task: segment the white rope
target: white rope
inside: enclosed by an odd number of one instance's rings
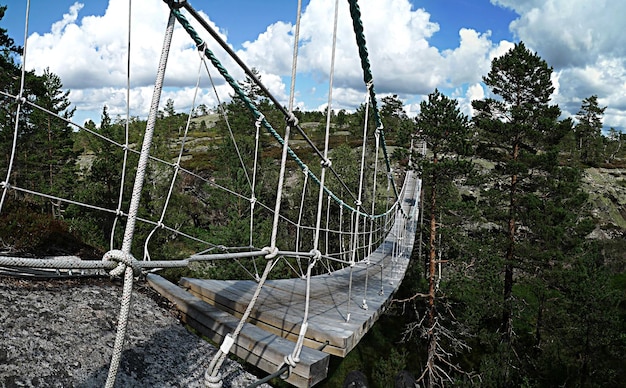
[[[256,302],[269,273],[275,260],[269,259],[266,264],[266,266],[262,276],[248,305],[245,311],[233,333],[225,338],[223,343],[218,352],[216,352],[205,374],[205,384],[213,383],[218,377],[221,366],[229,352],[231,347],[236,341]]]
[[[192,114],[196,105],[196,101],[201,80],[202,60],[202,53],[201,56],[197,76],[196,86],[195,87],[191,105],[178,154],[169,187],[162,210],[161,215],[157,224],[149,234],[145,240],[144,245],[144,260],[151,260],[148,247],[151,239],[154,234],[163,224],[172,195],[176,180],[179,174],[180,165],[183,156],[185,143],[186,143],[191,122]]]
[[[129,149],[129,137],[130,115],[130,77],[131,55],[132,6],[132,0],[129,0],[128,9],[127,53],[126,84],[126,111],[125,134],[125,138],[122,168],[120,180],[120,187],[118,199],[118,204],[116,213],[111,230],[110,241],[110,250],[114,250],[114,237],[119,216],[122,210],[123,198]]]
[[[122,251],[126,256],[130,256],[134,231],[148,158],[158,109],[168,55],[174,28],[175,19],[174,14],[170,12],[160,60],[149,114],[143,143],[136,174],[122,247]],[[124,263],[120,263],[120,268],[125,268],[124,283],[121,308],[118,320],[118,326],[113,354],[106,383],[106,388],[112,388],[114,385],[124,342],[133,283],[133,269]]]
[[[332,111],[332,96],[334,76],[334,72],[336,49],[338,18],[338,0],[335,0],[335,6],[333,32],[333,40],[331,52],[331,58],[329,80],[329,86],[325,135],[323,160],[321,164],[322,168],[320,176],[320,189],[318,197],[317,215],[316,219],[315,232],[313,242],[313,249],[319,249],[319,238],[321,223],[321,218],[323,203],[324,188],[325,182],[326,168],[330,166],[330,161],[328,158],[330,131]]]
[[[6,179],[0,183],[3,189],[0,199],[0,211],[2,210],[6,195],[8,190],[11,186],[10,179],[16,155],[18,138],[21,107],[26,101],[26,99],[23,95],[24,92],[26,65],[27,44],[30,7],[30,0],[27,0],[25,17],[24,40],[24,45],[22,55],[22,61],[20,83],[19,93],[16,99],[17,101],[16,113],[12,144],[11,149],[11,154],[7,171]]]
[[[255,146],[253,168],[253,173],[251,189],[250,210],[250,223],[249,246],[251,247],[253,246],[254,224],[254,215],[255,205],[257,201],[255,196],[256,188],[256,182],[258,166],[258,160],[260,140],[260,127],[262,123],[263,115],[262,115],[255,121]],[[255,274],[255,280],[259,281],[260,279],[256,262],[256,259],[253,259],[253,263]]]
[[[363,136],[361,157],[360,172],[359,183],[358,196],[356,206],[357,212],[354,213],[356,218],[355,223],[355,234],[358,235],[359,227],[359,218],[360,214],[359,211],[362,206],[363,184],[364,177],[365,161],[365,156],[367,136],[368,125],[369,119],[369,112],[370,94],[369,92],[372,84],[370,83],[368,86],[366,95],[365,108],[364,123]],[[357,249],[356,249],[358,237],[355,237],[353,247],[352,260],[355,261],[356,257]]]
[[[300,235],[302,227],[302,217],[304,209],[304,202],[306,194],[308,179],[308,169],[304,171],[304,178],[303,185],[301,193],[301,199],[300,203],[299,212],[296,230],[295,248],[297,252],[300,248]],[[301,265],[300,260],[298,260],[298,266],[300,270],[300,278],[305,276],[303,269]],[[320,194],[324,191],[320,190]],[[315,245],[313,249],[316,249]]]
[[[289,103],[288,108],[290,117],[288,118],[285,133],[282,151],[278,185],[277,186],[277,191],[270,243],[270,247],[275,248],[277,239],[278,226],[282,197],[282,191],[286,166],[286,161],[289,145],[290,127],[297,125],[297,120],[293,113],[293,108],[295,93],[295,84],[297,61],[299,39],[301,0],[298,1],[298,11],[294,37],[294,45],[292,59],[292,70]]]
[[[307,269],[306,280],[305,306],[303,319],[302,320],[301,327],[295,347],[290,357],[288,357],[284,360],[292,367],[295,367],[295,363],[300,362],[300,355],[303,345],[305,336],[308,326],[308,320],[310,305],[311,272],[317,261],[321,256],[320,252],[316,250],[312,250],[311,252],[314,256]]]

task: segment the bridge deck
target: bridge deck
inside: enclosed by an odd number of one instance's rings
[[[398,213],[393,227],[383,243],[369,257],[369,265],[359,264],[326,274],[312,277],[311,282],[310,305],[308,324],[304,346],[312,349],[323,348],[324,353],[345,357],[358,343],[385,310],[403,278],[408,265],[414,241],[419,187],[419,180],[409,171],[403,192],[402,206],[409,219]],[[294,342],[299,334],[305,307],[306,280],[301,279],[268,280],[262,290],[248,321],[260,329]],[[182,278],[179,284],[195,297],[213,306],[218,313],[211,317],[204,318],[197,316],[192,319],[201,323],[203,319],[219,322],[222,316],[241,318],[257,286],[257,282],[245,280],[231,280],[227,281],[204,279]],[[352,290],[349,294],[350,276],[352,276]],[[365,298],[368,309],[362,307]]]

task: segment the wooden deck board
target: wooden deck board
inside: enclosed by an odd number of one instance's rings
[[[152,287],[171,300],[182,313],[185,321],[217,343],[221,342],[226,335],[234,330],[238,323],[239,319],[210,305],[157,275],[149,274],[148,281]],[[293,351],[294,346],[292,342],[249,324],[245,324],[240,336],[233,347],[232,352],[247,362],[260,368],[269,373],[276,371],[282,364],[285,356]],[[320,351],[304,347],[302,351],[300,361],[294,369],[287,381],[299,387],[309,387],[325,379],[328,367],[329,355]]]

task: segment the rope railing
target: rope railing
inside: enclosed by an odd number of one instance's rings
[[[371,99],[376,126],[379,131],[381,137],[382,149],[385,157],[385,161],[388,173],[391,173],[392,170],[386,144],[384,129],[377,104],[376,96],[371,69],[362,20],[360,8],[358,4],[358,0],[348,0],[357,44],[361,61],[361,66],[363,70],[363,79],[368,88]],[[395,181],[390,179],[396,200],[399,196],[396,188]]]
[[[129,153],[139,157],[133,190],[128,212],[121,211],[124,191],[122,183],[114,209],[98,206],[27,189],[11,183],[10,178],[18,142],[19,120],[16,120],[12,153],[6,180],[0,183],[2,189],[1,210],[7,191],[12,190],[115,215],[110,249],[101,260],[83,260],[74,256],[64,256],[37,258],[0,255],[0,270],[5,268],[17,271],[21,268],[45,271],[67,269],[107,271],[113,277],[123,276],[123,290],[116,337],[106,385],[111,388],[115,383],[125,336],[135,278],[158,269],[186,267],[192,263],[225,260],[239,261],[249,259],[266,258],[266,266],[260,277],[254,261],[254,273],[241,266],[258,283],[254,295],[236,329],[220,348],[205,375],[205,381],[208,386],[218,385],[221,379],[219,369],[252,309],[266,279],[279,262],[286,261],[295,274],[306,281],[306,300],[300,332],[293,351],[285,356],[285,363],[280,370],[287,373],[298,363],[308,323],[310,294],[313,269],[318,263],[331,274],[334,264],[349,269],[350,277],[346,322],[350,320],[353,270],[362,268],[367,271],[374,266],[381,266],[381,290],[383,273],[381,264],[371,264],[367,258],[385,239],[393,228],[402,228],[395,215],[404,212],[400,200],[406,188],[406,182],[398,194],[392,174],[376,100],[359,11],[355,1],[349,0],[367,88],[366,114],[363,132],[358,188],[356,197],[332,167],[329,158],[330,109],[332,102],[332,69],[330,78],[328,110],[324,151],[319,151],[304,132],[293,115],[293,94],[298,43],[294,42],[294,61],[289,109],[285,110],[243,63],[242,68],[284,114],[287,120],[287,127],[284,138],[280,136],[198,35],[180,11],[183,7],[197,19],[198,15],[187,1],[164,0],[171,8],[141,152],[129,146],[129,104],[128,100],[124,144],[118,142],[25,99],[1,92],[3,96],[17,99],[16,115],[19,119],[21,107],[26,104],[124,150],[124,165],[121,178],[124,182]],[[207,58],[229,84],[255,118],[257,130],[252,180],[248,175],[244,161],[238,149],[237,154],[250,188],[250,197],[235,190],[225,187],[182,167],[181,160],[190,125],[191,112],[188,118],[176,161],[172,162],[153,156],[150,151],[171,39],[174,29],[174,21],[178,21],[195,42],[201,55],[200,68]],[[188,174],[201,182],[250,202],[250,237],[248,246],[227,247],[212,243],[165,224],[166,215],[177,178],[181,174]],[[259,134],[258,130],[262,125],[283,147],[283,158],[277,192],[277,200],[274,208],[257,201],[255,194]],[[156,221],[140,217],[138,210],[148,162],[155,162],[173,171],[160,215]],[[161,229],[187,238],[210,248],[181,260],[151,260],[148,245],[155,232]],[[305,175],[297,222],[284,215],[280,207],[286,155],[292,158]],[[365,175],[369,109],[370,103],[377,127],[375,133],[376,158],[374,164],[371,206],[364,205],[366,179]],[[320,158],[322,163],[320,179],[315,175],[289,145],[289,128],[296,128]],[[252,237],[256,204],[274,216],[274,224],[270,245],[263,248],[256,248]],[[395,195],[394,201],[386,201],[387,210],[376,215],[379,148],[383,152],[388,171],[387,185],[392,187]],[[314,226],[302,224],[308,179],[320,186]],[[276,232],[278,221],[297,228],[294,250],[281,250],[276,247]],[[144,260],[135,260],[131,251],[137,221],[153,227],[144,242]],[[355,205],[348,204],[329,188],[325,181],[327,169],[333,173],[342,190],[342,195],[351,199]],[[121,249],[113,249],[113,237],[117,220],[123,217],[127,219]],[[330,224],[331,202],[339,206],[339,224]],[[202,18],[200,23],[222,46],[226,45]],[[333,63],[338,11],[336,0],[335,7],[335,32],[333,38]],[[130,74],[130,6],[129,2],[129,50],[127,67]],[[367,310],[367,280],[361,308]],[[393,255],[400,256],[402,247],[395,245]],[[312,242],[310,250],[306,250],[309,234]],[[326,213],[326,226],[322,227],[322,216]],[[299,272],[288,260],[296,260]],[[329,245],[334,245],[339,248],[329,253]],[[200,85],[200,70],[196,87],[196,95]],[[298,20],[301,12],[301,2],[298,3]],[[22,77],[20,96],[23,92],[24,82]],[[230,130],[233,142],[237,148],[235,138]],[[328,202],[324,210],[324,194]],[[306,268],[302,268],[301,260],[306,262]],[[127,76],[127,90],[131,86]],[[241,60],[232,53],[236,62]]]
[[[239,85],[204,42],[175,4],[168,0],[164,0],[169,4],[180,23],[194,41],[198,47],[204,48],[204,53],[227,82],[250,111],[256,120],[261,120],[263,126],[281,145],[285,145],[285,140],[272,126],[258,110]],[[322,154],[308,138],[294,119],[293,115],[290,116],[282,106],[253,73],[236,55],[213,29],[191,6],[186,0],[182,5],[214,38],[230,54],[246,73],[266,94],[279,110],[281,110],[294,128],[298,128],[302,135],[323,162],[327,163]],[[291,148],[287,146],[287,153],[303,171],[308,171],[309,177],[321,188],[321,183],[319,179]],[[323,190],[340,205],[351,211],[355,211],[364,216],[370,216],[365,209],[358,210],[341,199],[324,185]],[[356,204],[356,197],[333,168],[331,164],[328,164],[338,181]],[[375,218],[382,215],[374,215]]]

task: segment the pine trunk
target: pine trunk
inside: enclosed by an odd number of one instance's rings
[[[514,251],[516,240],[516,217],[517,195],[516,191],[518,177],[516,172],[511,177],[508,231],[508,241],[505,261],[504,294],[503,292],[504,301],[502,321],[502,326],[503,340],[508,343],[511,340],[512,332],[512,297],[514,262]],[[512,157],[513,161],[517,161],[519,153],[519,143],[516,141],[513,146],[513,152]]]

